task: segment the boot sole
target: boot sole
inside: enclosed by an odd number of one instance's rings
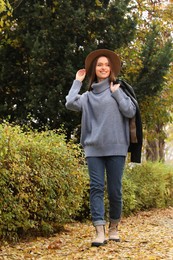
[[[92,242],[91,246],[94,247],[105,246],[103,245],[107,244],[107,240],[106,239],[103,243],[93,242]]]

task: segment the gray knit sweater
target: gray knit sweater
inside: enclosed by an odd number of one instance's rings
[[[110,88],[109,79],[106,79],[100,82],[92,84],[92,91],[87,91],[81,95],[79,94],[82,84],[79,80],[74,80],[71,88],[66,98],[66,108],[70,110],[82,112],[81,129],[81,138],[80,140],[85,152],[85,157],[91,157],[108,156],[119,155],[126,156],[128,151],[129,143],[129,118],[132,118],[136,112],[136,108],[130,98],[125,94],[121,88],[117,89],[115,92],[111,93]]]

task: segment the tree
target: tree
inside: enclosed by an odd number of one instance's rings
[[[171,27],[172,21],[171,17],[172,10],[172,6],[161,6],[160,1],[146,1],[144,4],[143,1],[137,1],[138,3],[139,16],[138,21],[139,28],[135,40],[128,45],[129,49],[121,50],[126,61],[124,68],[124,74],[134,87],[140,104],[146,140],[146,152],[145,152],[147,160],[164,160],[164,150],[166,134],[165,129],[166,124],[172,121],[171,112],[172,108],[171,106],[173,99],[171,94],[172,84],[172,77],[170,72],[171,68],[173,54],[172,51],[172,42]]]

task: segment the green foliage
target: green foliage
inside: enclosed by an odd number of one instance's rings
[[[160,26],[155,24],[151,24],[150,29],[146,34],[143,42],[143,46],[141,50],[140,57],[142,63],[139,71],[135,79],[134,86],[139,102],[146,96],[155,96],[163,90],[165,79],[165,77],[169,70],[171,63],[173,55],[172,48],[172,40],[170,37],[163,41],[163,38],[160,32],[161,30]]]
[[[64,133],[56,133],[52,131],[47,131],[39,133],[30,131],[24,133],[20,127],[7,125],[0,125],[0,202],[0,238],[17,239],[18,235],[28,232],[32,230],[39,233],[45,234],[49,234],[55,231],[66,222],[70,220],[80,208],[82,204],[83,193],[87,183],[87,179],[84,166],[81,162],[81,152],[79,147],[71,143],[67,145]]]
[[[136,185],[135,182],[133,182],[128,174],[124,174],[123,179],[123,215],[128,216],[133,212],[136,210],[137,205],[137,201],[135,193],[136,189]]]
[[[89,202],[89,183],[87,171],[81,151],[79,146],[72,143],[66,143],[64,131],[57,132],[53,131],[38,132],[29,130],[22,131],[21,127],[7,124],[2,124],[0,127],[0,203],[0,237],[5,239],[16,240],[19,236],[32,232],[47,235],[56,231],[65,223],[73,219],[83,220],[87,218],[90,219]],[[123,215],[127,216],[135,212],[152,208],[157,208],[173,206],[172,198],[173,196],[173,167],[160,163],[155,163],[147,162],[140,165],[126,165],[123,181],[123,199],[124,203],[123,210]],[[108,201],[106,196],[106,214],[108,211]]]
[[[8,18],[10,17],[8,16],[12,16],[12,8],[8,0],[0,0],[0,33],[4,32],[5,28],[8,28],[12,25],[9,22]]]
[[[125,200],[124,202],[127,208],[129,207],[132,203],[133,207],[132,211],[146,210],[152,208],[159,208],[166,207],[173,204],[172,198],[173,194],[173,168],[167,165],[160,163],[147,162],[140,165],[136,165],[131,168],[126,168],[125,176],[126,182],[129,182],[127,186],[130,186],[125,190],[131,190],[131,196],[134,200],[126,203],[127,194],[124,195]],[[125,213],[129,211],[125,209]]]
[[[86,219],[91,220],[90,209],[90,192],[89,181],[84,191],[82,203],[82,205],[78,211],[77,211],[73,217],[74,220],[80,221],[83,222],[81,221],[86,221]]]
[[[122,52],[126,61],[125,76],[134,88],[140,107],[142,118],[144,133],[144,138],[148,141],[144,142],[144,150],[146,150],[145,155],[147,160],[158,161],[164,161],[165,150],[166,128],[165,126],[172,121],[172,115],[171,115],[173,99],[172,90],[172,60],[173,56],[172,47],[172,37],[167,22],[157,18],[157,22],[152,16],[147,18],[148,24],[141,20],[141,28],[138,30],[136,39],[132,44],[129,49],[122,49]],[[141,3],[142,5],[147,3]]]

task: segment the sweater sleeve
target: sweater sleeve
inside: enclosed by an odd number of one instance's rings
[[[81,88],[82,84],[83,83],[78,80],[74,80],[70,90],[67,96],[66,97],[66,101],[65,105],[67,109],[74,111],[81,111],[82,106],[81,103],[81,96],[83,95],[78,94]]]
[[[119,109],[124,116],[128,118],[131,118],[135,116],[136,112],[136,107],[134,103],[131,99],[131,98],[127,96],[121,88],[118,89],[114,92],[112,93],[112,97],[116,100],[119,106]]]

